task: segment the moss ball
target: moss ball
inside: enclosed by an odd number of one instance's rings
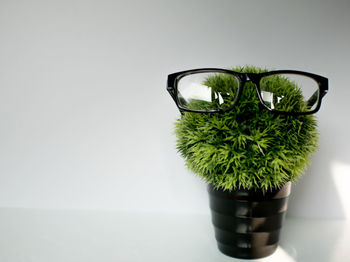
[[[318,136],[315,115],[304,115],[294,116],[272,113],[261,105],[254,84],[248,81],[243,89],[240,99],[232,110],[222,113],[198,113],[186,112],[175,122],[175,132],[177,139],[177,148],[184,159],[188,168],[207,182],[212,184],[217,188],[226,190],[241,189],[261,189],[266,191],[282,187],[287,181],[295,182],[303,173],[309,161],[311,153],[315,151],[318,141]],[[268,70],[250,66],[233,68],[232,70],[239,72],[252,73],[266,72]]]

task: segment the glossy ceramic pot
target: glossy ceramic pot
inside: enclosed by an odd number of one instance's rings
[[[265,257],[273,253],[277,248],[281,229],[287,208],[289,195],[291,188],[291,183],[287,183],[282,189],[264,193],[260,190],[254,191],[246,190],[226,191],[214,189],[213,185],[208,185],[208,189],[212,221],[219,250],[226,255],[237,258],[252,259]]]

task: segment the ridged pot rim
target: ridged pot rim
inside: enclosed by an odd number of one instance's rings
[[[217,190],[213,184],[208,184],[207,189],[209,194],[218,196],[219,197],[232,200],[241,200],[260,201],[270,199],[278,199],[285,198],[289,196],[291,191],[291,182],[287,182],[283,187],[271,190],[264,193],[261,189],[254,189],[250,190],[244,189],[233,190],[229,191],[229,190],[218,189]]]

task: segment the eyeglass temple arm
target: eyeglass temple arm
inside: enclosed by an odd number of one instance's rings
[[[307,100],[306,105],[309,109],[310,108],[315,104],[318,99],[319,93],[318,89],[317,91],[314,92],[311,97]]]
[[[320,95],[318,90],[316,91],[312,94],[312,95],[307,101],[306,105],[310,108],[315,104],[319,97],[320,100],[321,99],[324,97],[327,92],[328,91],[322,92],[321,91]]]
[[[167,90],[171,96],[175,103],[176,104],[177,104],[176,99],[175,91],[173,87],[169,86],[167,82]],[[183,115],[184,115],[183,109],[182,111],[180,108],[178,108],[182,116]]]

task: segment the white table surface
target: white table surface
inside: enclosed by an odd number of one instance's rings
[[[15,209],[7,208],[0,208],[0,262],[87,262],[91,261],[102,262],[133,262],[140,261],[193,262],[248,261],[230,258],[224,255],[217,249],[210,217],[206,215],[139,213],[126,213],[110,211],[58,210]],[[350,222],[345,220],[326,220],[293,218],[287,217],[281,234],[280,245],[274,254],[266,258],[250,261],[303,261],[312,262],[333,261],[350,261]]]

